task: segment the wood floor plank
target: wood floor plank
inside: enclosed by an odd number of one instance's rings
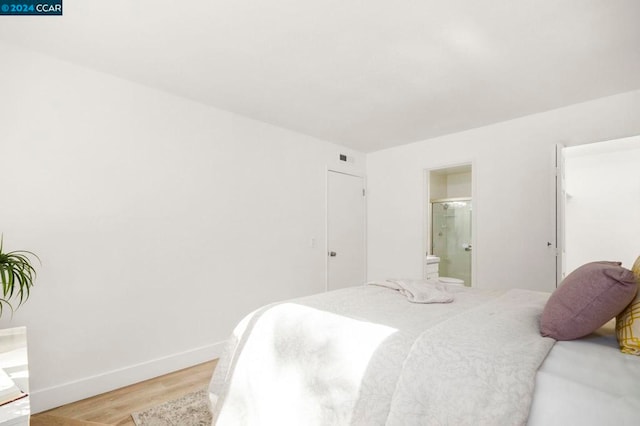
[[[83,420],[78,420],[67,418],[59,417],[45,414],[43,415],[37,415],[32,417],[30,421],[30,426],[110,426],[103,423],[90,422]],[[132,422],[133,426],[136,424]]]
[[[31,421],[31,426],[78,426],[82,425],[93,426],[135,426],[130,413],[144,410],[184,395],[207,387],[218,360],[214,360],[199,365],[165,375],[60,407],[32,416]]]

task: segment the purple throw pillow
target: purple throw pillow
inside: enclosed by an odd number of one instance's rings
[[[633,299],[638,289],[633,273],[629,270],[622,267],[620,262],[602,262],[586,263],[572,272],[562,281],[561,285],[550,297],[544,309],[541,319],[541,335],[560,340],[573,340],[587,335],[593,332],[620,313]]]

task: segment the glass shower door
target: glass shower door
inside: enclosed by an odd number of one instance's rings
[[[440,258],[439,269],[439,276],[462,279],[467,287],[471,285],[471,255],[472,251],[471,240],[471,226],[472,204],[470,199],[454,199],[450,200],[440,200],[432,202],[432,238],[431,253]]]

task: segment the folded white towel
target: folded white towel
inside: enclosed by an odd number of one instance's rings
[[[367,284],[386,287],[398,291],[405,296],[410,302],[417,303],[451,303],[454,299],[454,295],[448,291],[447,284],[436,280],[429,280],[389,279],[384,282],[370,282]]]

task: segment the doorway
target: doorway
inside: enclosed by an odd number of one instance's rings
[[[329,170],[327,177],[327,290],[331,290],[364,284],[366,279],[365,222],[365,194],[363,177]]]
[[[469,287],[472,285],[473,235],[472,168],[471,164],[460,165],[427,171],[427,196],[428,204],[426,221],[427,225],[426,247],[425,276],[431,276],[434,259],[437,259],[438,275],[443,280],[447,278]]]
[[[566,275],[585,263],[602,260],[622,262],[623,266],[630,269],[639,253],[637,243],[640,236],[640,174],[637,169],[640,162],[640,135],[621,139],[575,146],[563,148],[562,152],[566,190],[558,207],[558,214],[560,225],[564,225],[564,238],[560,240],[564,253],[564,262]],[[564,204],[564,215],[560,215],[560,207]]]

